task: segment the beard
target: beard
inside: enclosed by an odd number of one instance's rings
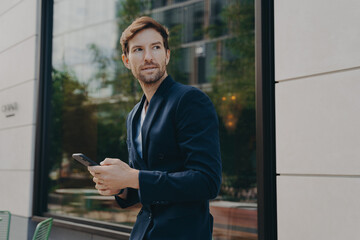
[[[152,62],[140,66],[138,70],[135,73],[133,70],[133,75],[141,82],[145,84],[150,85],[155,83],[159,81],[164,75],[166,71],[166,64],[160,65]],[[142,69],[147,66],[156,66],[153,73],[151,74],[143,74],[141,70]]]

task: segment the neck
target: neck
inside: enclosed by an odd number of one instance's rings
[[[162,78],[154,83],[146,83],[139,81],[139,83],[145,95],[148,102],[150,103],[151,99],[157,90],[158,88],[166,77],[168,76],[167,72],[165,72],[165,74],[161,77]]]

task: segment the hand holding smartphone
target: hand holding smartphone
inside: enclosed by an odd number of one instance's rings
[[[83,154],[81,153],[74,153],[72,156],[73,158],[82,164],[87,167],[88,166],[96,166],[100,165]]]

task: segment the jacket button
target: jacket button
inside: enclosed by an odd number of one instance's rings
[[[149,218],[151,221],[152,215],[152,214],[150,213]]]

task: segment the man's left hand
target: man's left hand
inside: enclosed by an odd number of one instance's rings
[[[120,159],[107,158],[99,164],[101,166],[89,166],[88,169],[93,176],[93,180],[96,184],[95,188],[97,189],[101,195],[113,195],[118,193],[122,189],[129,187],[136,189],[140,188],[139,187],[139,183],[138,179],[139,171],[130,167],[129,165],[121,161]]]

